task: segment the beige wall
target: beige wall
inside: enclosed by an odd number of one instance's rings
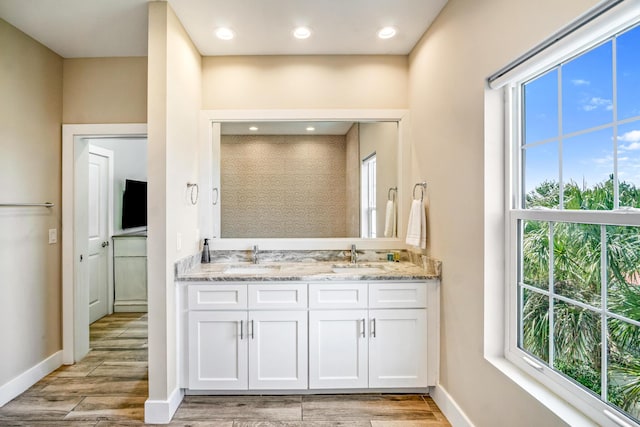
[[[201,57],[167,2],[149,2],[149,11],[148,152],[149,203],[148,276],[149,330],[149,400],[166,400],[177,389],[176,310],[174,275],[174,264],[177,260],[198,252],[199,246],[197,206],[190,205],[186,183],[198,181],[198,119],[201,106]]]
[[[407,56],[241,56],[237,57],[204,57],[202,69],[203,87],[203,109],[246,109],[295,108],[299,109],[334,108],[406,108],[408,104],[407,95]]]
[[[105,123],[147,123],[147,57],[122,57],[120,58],[84,58],[64,59],[63,86],[63,123],[68,124]]]
[[[265,135],[224,135],[221,140],[221,237],[251,238],[266,237],[296,238],[309,237],[346,237],[346,138],[339,135]]]
[[[429,245],[431,254],[443,261],[440,382],[476,426],[555,426],[563,423],[490,365],[483,357],[484,241],[483,230],[484,172],[484,93],[486,77],[594,5],[597,0],[542,0],[533,2],[506,0],[450,0],[434,24],[411,54],[409,85],[412,132],[413,181],[424,178],[429,182],[430,210]]]
[[[0,386],[52,355],[61,349],[61,244],[48,245],[48,229],[57,229],[60,237],[61,171],[62,65],[62,58],[7,23],[0,19],[0,157],[0,203],[15,202],[54,202],[56,207],[49,209],[40,207],[22,208],[0,207],[0,326]]]

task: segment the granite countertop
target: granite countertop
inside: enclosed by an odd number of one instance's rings
[[[405,281],[416,280],[437,279],[440,275],[440,262],[428,263],[427,269],[407,261],[396,262],[380,261],[358,263],[356,268],[347,262],[268,262],[257,264],[246,262],[222,263],[197,264],[176,277],[176,281],[196,281],[213,282],[244,281],[339,281],[362,280],[400,280]]]

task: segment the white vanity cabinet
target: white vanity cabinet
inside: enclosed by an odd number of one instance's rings
[[[310,285],[309,338],[309,384],[311,389],[356,388],[419,388],[428,386],[427,369],[427,296],[425,283],[372,283],[363,289],[360,284],[323,283]]]
[[[182,288],[184,347],[181,384],[187,391],[219,393],[235,390],[271,392],[288,391],[313,392],[385,390],[394,391],[424,390],[436,384],[438,356],[438,280],[387,282],[389,281],[354,282],[329,281],[306,283],[294,282],[227,282],[221,283],[185,282]]]
[[[202,285],[190,286],[187,291],[188,309],[188,388],[195,390],[242,390],[307,389],[307,285],[293,284],[272,284],[264,285],[228,284],[224,285]]]

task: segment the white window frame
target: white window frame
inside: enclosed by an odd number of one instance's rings
[[[513,71],[507,78],[503,89],[505,117],[505,230],[505,358],[521,370],[534,378],[596,423],[607,426],[636,426],[640,425],[610,407],[548,366],[541,364],[518,347],[518,250],[518,220],[528,220],[640,226],[640,213],[619,210],[609,211],[535,210],[520,209],[523,189],[521,178],[521,143],[520,84],[542,73],[556,65],[595,46],[638,21],[639,2],[631,1],[625,5],[617,7],[569,36],[555,46],[546,50]]]
[[[361,161],[361,181],[362,185],[361,192],[362,217],[361,220],[362,228],[361,233],[363,238],[377,238],[376,221],[377,211],[376,207],[377,175],[377,163],[376,152],[374,152]]]

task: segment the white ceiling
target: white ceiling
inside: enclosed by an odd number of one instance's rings
[[[221,134],[226,135],[345,135],[349,130],[354,122],[310,122],[300,121],[295,122],[273,121],[271,122],[225,122],[221,124]],[[252,126],[258,127],[258,131],[252,131],[248,128]],[[310,126],[314,128],[314,132],[305,130]]]
[[[448,0],[168,0],[202,55],[302,55],[331,54],[408,54]],[[147,0],[0,0],[0,17],[29,35],[65,58],[124,56],[147,56]],[[227,42],[216,39],[213,34],[215,29],[222,26],[232,27],[237,37]],[[314,33],[308,40],[297,40],[290,35],[293,28],[300,25],[309,26]],[[393,39],[379,40],[375,33],[383,26],[395,26],[399,32]]]

